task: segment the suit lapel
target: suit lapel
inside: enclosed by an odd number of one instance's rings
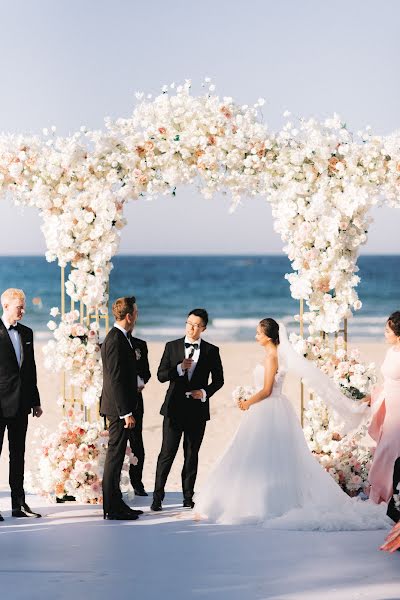
[[[22,367],[24,360],[24,354],[25,338],[25,334],[22,329],[21,327],[19,330],[20,347],[21,359],[21,364],[20,366]]]
[[[190,381],[191,385],[200,375],[201,377],[202,370],[206,360],[207,350],[204,340],[202,340],[200,344],[200,350],[199,359],[192,374],[192,376]]]
[[[19,370],[20,366],[18,364],[18,362],[14,347],[9,334],[1,318],[0,321],[0,341],[2,338],[6,344],[11,352],[12,355]],[[23,359],[21,355],[21,362],[22,360]],[[21,336],[20,339],[21,341]],[[22,361],[21,364],[22,366]]]
[[[185,338],[180,338],[182,339],[178,339],[175,343],[175,351],[177,355],[176,357],[180,364],[185,358],[185,347],[184,342]]]

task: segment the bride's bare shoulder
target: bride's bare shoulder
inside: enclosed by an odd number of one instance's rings
[[[278,352],[276,347],[273,347],[275,348],[271,348],[267,353],[266,351],[265,362],[264,360],[265,367],[276,367],[278,363]]]

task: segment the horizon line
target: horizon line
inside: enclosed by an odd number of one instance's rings
[[[216,253],[181,253],[183,252],[175,253],[154,253],[152,252],[148,253],[122,252],[113,256],[111,260],[120,257],[180,257],[221,257],[238,256],[261,257],[273,256],[289,258],[284,252],[269,252],[265,253],[259,252],[246,252],[224,253],[214,252]],[[45,258],[45,254],[41,253],[21,253],[17,254],[0,254],[0,258],[16,258],[29,257],[36,258],[40,257]],[[390,252],[370,252],[366,253],[360,253],[358,257],[365,256],[400,256],[400,252],[396,253]]]

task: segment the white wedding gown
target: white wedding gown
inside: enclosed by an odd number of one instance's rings
[[[197,514],[212,521],[225,524],[256,523],[268,528],[300,530],[357,530],[386,528],[389,523],[384,506],[350,498],[320,465],[307,446],[301,426],[288,398],[281,392],[286,369],[280,364],[271,396],[253,405],[243,415],[243,419],[234,438],[214,468],[205,484],[195,496],[195,510]],[[264,368],[259,364],[253,372],[257,389],[263,388]]]

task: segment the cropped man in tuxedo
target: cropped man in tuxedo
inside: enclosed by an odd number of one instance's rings
[[[129,442],[133,453],[138,461],[136,465],[130,464],[129,474],[132,486],[137,496],[148,496],[143,484],[142,478],[145,454],[142,434],[144,409],[143,396],[142,394],[145,386],[151,377],[149,366],[147,345],[145,341],[135,337],[130,336],[131,345],[135,354],[137,368],[138,392],[138,406],[134,415],[136,423],[134,428],[129,430]]]
[[[388,504],[387,510],[387,514],[393,521],[397,523],[400,519],[400,507],[396,506],[394,495],[399,495],[398,487],[400,480],[400,458],[397,458],[394,466],[393,479],[393,494]]]
[[[205,331],[208,321],[207,311],[203,309],[195,309],[189,312],[186,323],[186,336],[167,343],[157,373],[160,382],[170,382],[160,413],[164,416],[162,445],[157,464],[155,486],[151,511],[161,511],[165,485],[183,434],[184,463],[182,473],[183,507],[194,508],[193,496],[198,464],[198,455],[206,427],[206,422],[210,419],[209,398],[224,385],[223,370],[218,348],[202,339],[201,334]]]
[[[24,484],[24,467],[25,445],[29,414],[40,418],[42,412],[37,384],[36,368],[34,354],[32,330],[20,323],[25,311],[25,295],[22,290],[10,288],[3,292],[1,299],[3,315],[0,321],[0,455],[6,428],[8,430],[9,450],[9,482],[11,490],[12,510],[12,517],[40,517],[41,515],[32,511],[25,501]],[[0,513],[0,521],[4,520]]]
[[[124,297],[116,300],[111,308],[116,322],[107,335],[101,348],[101,352],[103,367],[103,386],[100,404],[100,413],[108,418],[109,440],[104,468],[103,481],[103,504],[104,518],[112,520],[135,520],[142,511],[133,510],[123,502],[120,486],[120,478],[130,430],[134,428],[136,422],[134,416],[137,410],[139,401],[136,358],[131,343],[130,338],[137,316],[136,298],[132,297]]]

